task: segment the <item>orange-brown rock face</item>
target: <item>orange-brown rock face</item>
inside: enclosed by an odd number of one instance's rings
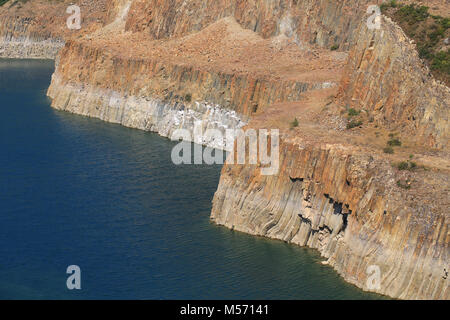
[[[283,36],[272,39],[264,39],[252,31],[243,29],[232,17],[221,19],[200,32],[176,39],[156,40],[147,35],[127,33],[124,28],[129,3],[124,3],[117,19],[97,32],[80,39],[68,40],[63,50],[48,93],[53,100],[51,105],[56,108],[146,130],[155,131],[170,137],[175,130],[181,128],[192,130],[196,121],[202,121],[203,128],[238,128],[255,112],[263,112],[266,107],[275,102],[298,100],[302,92],[338,85],[346,55],[322,50],[308,51],[301,50],[295,43]],[[324,63],[330,66],[324,68]]]
[[[304,91],[337,85],[340,78],[334,74],[321,74],[322,70],[317,70],[317,75],[308,70],[304,71],[306,63],[298,63],[298,67],[289,63],[295,63],[295,56],[282,63],[276,62],[277,57],[258,56],[258,51],[248,53],[243,57],[251,63],[243,65],[246,61],[239,60],[238,54],[241,50],[230,50],[229,60],[231,65],[226,64],[220,57],[215,61],[207,62],[216,58],[213,54],[200,55],[194,52],[192,58],[188,53],[180,51],[178,45],[174,48],[170,47],[165,51],[164,44],[148,42],[142,48],[147,56],[140,55],[136,47],[129,56],[119,46],[124,43],[111,44],[107,47],[85,41],[68,41],[61,53],[61,58],[54,76],[62,82],[91,85],[104,89],[114,90],[123,95],[143,96],[168,102],[184,102],[187,95],[196,101],[207,101],[248,116],[276,101],[296,101]],[[323,60],[333,64],[333,69],[338,71],[343,61],[339,56],[330,55]],[[262,71],[262,66],[272,65],[281,64],[278,69],[273,72]],[[259,40],[263,50],[278,50],[275,48],[269,48],[264,40]],[[284,71],[287,67],[296,68],[299,74],[295,74],[292,70]],[[293,45],[292,53],[297,55],[300,51]],[[248,67],[255,67],[251,74]],[[316,64],[320,64],[322,60],[317,59]],[[186,44],[182,42],[182,47],[186,49]],[[316,60],[312,55],[309,60]],[[150,51],[157,45],[154,52]],[[229,22],[223,21],[224,26]]]
[[[308,0],[304,1],[290,0],[250,0],[226,0],[222,1],[212,0],[196,0],[188,1],[176,0],[172,1],[156,0],[135,0],[132,4],[127,22],[127,30],[147,32],[157,39],[180,36],[200,30],[222,18],[232,16],[245,28],[256,32],[265,38],[285,34],[295,39],[300,43],[315,43],[328,48],[336,44],[341,45],[342,48],[348,48],[354,38],[353,32],[357,27],[367,8],[368,4],[373,4],[378,1],[322,0]]]
[[[77,37],[83,34],[89,33],[100,27],[105,23],[107,14],[107,5],[108,1],[104,0],[92,1],[85,0],[73,1],[66,0],[64,1],[52,2],[41,0],[34,0],[23,3],[19,1],[9,1],[0,8],[0,57],[9,58],[39,58],[54,59],[60,50],[64,45],[64,39],[71,37]],[[83,28],[80,30],[70,30],[66,23],[67,19],[70,15],[65,11],[71,4],[76,4],[80,6]]]
[[[363,23],[360,28],[358,39],[351,52],[341,85],[341,93],[342,103],[359,110],[365,110],[378,126],[399,131],[405,136],[414,136],[415,144],[442,149],[447,148],[450,137],[449,126],[449,111],[450,89],[443,84],[436,81],[419,57],[414,43],[408,39],[402,30],[387,17],[383,17],[380,30],[370,30]]]
[[[437,174],[424,171],[411,175],[420,183],[405,191],[395,183],[409,174],[396,170],[387,160],[369,150],[359,148],[343,143],[319,143],[296,137],[287,132],[281,139],[279,172],[272,176],[262,176],[260,166],[244,165],[224,165],[219,186],[214,198],[211,218],[213,222],[240,231],[318,249],[329,264],[334,267],[347,281],[367,290],[405,299],[449,299],[448,282],[445,278],[445,271],[448,267],[449,238],[448,231],[448,174]],[[371,265],[380,269],[380,287],[370,287]]]

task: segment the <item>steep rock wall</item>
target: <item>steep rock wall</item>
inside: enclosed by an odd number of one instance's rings
[[[213,222],[240,231],[317,249],[345,279],[363,289],[403,299],[449,299],[447,274],[448,266],[449,240],[448,192],[449,176],[447,171],[437,170],[414,172],[407,172],[396,169],[391,160],[378,150],[349,144],[338,143],[330,136],[327,143],[287,131],[281,138],[280,172],[273,176],[261,176],[261,167],[252,165],[236,166],[226,165],[223,169],[219,186],[214,198],[211,218]],[[354,33],[354,41],[338,93],[338,104],[364,111],[375,126],[398,132],[402,138],[422,150],[438,148],[443,155],[448,149],[449,88],[435,81],[418,56],[415,46],[395,23],[382,16],[380,30],[370,30],[362,19]],[[367,287],[368,266],[379,266],[381,271],[381,287],[373,289]],[[414,186],[403,186],[401,181],[414,181]]]
[[[47,94],[53,99],[52,104],[54,108],[86,116],[98,118],[104,121],[121,124],[121,125],[142,130],[156,132],[162,136],[172,138],[175,129],[187,129],[192,136],[184,140],[193,141],[214,148],[227,149],[226,140],[203,136],[199,137],[193,137],[194,130],[200,130],[202,135],[209,129],[220,130],[225,138],[227,129],[239,129],[245,125],[245,117],[235,112],[207,102],[195,102],[188,106],[184,103],[175,101],[167,102],[147,96],[140,96],[130,95],[111,89],[103,89],[99,87],[87,85],[79,85],[71,83],[63,83],[55,74]]]
[[[170,137],[173,131],[178,128],[192,129],[195,121],[204,120],[203,128],[240,128],[252,113],[277,101],[297,101],[303,92],[333,85],[328,82],[301,82],[293,80],[275,80],[254,77],[247,74],[226,73],[221,71],[207,70],[193,66],[174,64],[166,61],[149,58],[141,58],[119,55],[105,48],[93,46],[88,42],[68,40],[62,52],[48,92],[54,108],[94,117],[132,127],[158,132],[162,135]],[[217,111],[211,119],[211,108]]]
[[[66,0],[58,1],[36,0],[32,0],[24,2],[14,0],[10,0],[0,7],[0,57],[5,58],[20,58],[55,59],[59,51],[64,45],[65,39],[79,36],[90,33],[101,27],[112,18],[110,17],[115,14],[115,9],[116,4],[114,1],[100,0],[93,1],[87,0],[80,0],[76,1]],[[69,6],[74,4],[79,5],[81,12],[81,30],[75,30],[69,29],[66,22],[70,15],[66,11]]]
[[[282,138],[279,174],[272,176],[262,176],[260,166],[244,165],[224,165],[219,186],[214,198],[211,218],[214,223],[254,235],[263,236],[317,249],[345,279],[363,289],[403,299],[449,299],[448,283],[445,278],[445,270],[448,266],[449,238],[445,197],[436,199],[434,192],[449,183],[447,176],[429,178],[421,177],[424,182],[419,192],[404,191],[395,184],[399,176],[406,175],[392,167],[388,161],[365,150],[359,150],[351,146],[313,143],[297,139]],[[367,288],[368,273],[367,268],[372,265],[379,266],[381,273],[380,288]]]
[[[0,34],[1,38],[0,47],[3,57],[42,57],[55,58],[55,51],[61,48],[62,40],[75,35],[86,34],[114,20],[125,4],[130,3],[130,11],[126,20],[126,31],[147,33],[156,39],[184,36],[189,33],[196,32],[225,17],[232,16],[245,28],[252,30],[266,38],[283,34],[293,39],[299,44],[316,44],[328,48],[336,44],[346,51],[355,40],[355,31],[361,19],[365,18],[367,6],[374,3],[368,0],[355,2],[350,0],[309,0],[305,1],[289,0],[268,1],[264,0],[220,0],[193,0],[189,1],[179,0],[137,0],[91,1],[85,0],[71,1],[67,0],[56,3],[40,0],[32,0],[22,5],[12,0],[0,8]],[[65,25],[68,15],[65,11],[70,4],[78,4],[81,8],[83,22],[81,31],[68,30]]]
[[[0,17],[0,57],[7,58],[29,58],[54,59],[59,51],[64,45],[64,41],[60,38],[51,34],[50,32],[39,32],[36,30],[31,30],[31,18],[25,17]]]
[[[360,25],[356,44],[351,50],[340,88],[340,96],[343,104],[356,109],[366,110],[378,125],[393,130],[399,130],[405,136],[414,135],[416,144],[442,149],[448,148],[449,134],[449,113],[450,89],[443,84],[436,81],[418,55],[415,44],[407,37],[399,26],[386,17],[382,17],[380,30],[371,30],[364,24]]]
[[[93,47],[77,41],[68,41],[61,54],[54,76],[64,82],[73,82],[81,84],[87,84],[118,91],[125,95],[146,96],[166,101],[174,101],[183,102],[188,94],[192,94],[192,98],[198,101],[209,101],[245,115],[251,115],[255,106],[263,107],[277,101],[297,101],[303,92],[333,85],[327,82],[307,82],[259,79],[252,76],[206,70],[184,65],[178,65],[146,58],[141,59],[116,56],[105,50]]]
[[[365,15],[368,6],[382,1],[320,0],[307,0],[303,1],[291,0],[198,0],[189,1],[179,0],[164,1],[160,0],[135,0],[130,9],[130,14],[127,20],[127,29],[134,32],[143,31],[147,32],[157,39],[184,35],[188,33],[201,30],[210,24],[222,18],[233,15],[243,27],[254,31],[266,38],[283,34],[293,38],[300,43],[314,43],[328,48],[336,44],[343,49],[348,49],[355,39],[354,32]]]

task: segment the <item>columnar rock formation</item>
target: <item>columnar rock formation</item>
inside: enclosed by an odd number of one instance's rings
[[[53,59],[55,58],[59,51],[64,45],[64,41],[60,38],[49,34],[35,33],[30,30],[31,19],[27,17],[7,17],[9,16],[0,18],[0,57],[15,58],[30,58]]]
[[[334,267],[347,281],[367,290],[405,299],[449,299],[449,294],[445,271],[448,267],[448,198],[441,186],[448,186],[448,177],[426,172],[406,174],[392,167],[389,160],[369,149],[357,148],[344,142],[334,143],[312,140],[287,133],[281,139],[280,171],[274,176],[261,176],[261,166],[224,165],[219,186],[214,198],[211,219],[216,223],[239,231],[280,240],[319,250],[328,264]],[[380,267],[381,282],[378,288],[368,287],[369,266]],[[395,183],[401,179],[412,179],[412,175],[421,185],[414,185],[414,190],[405,191]]]
[[[414,135],[415,143],[441,149],[448,146],[450,138],[449,125],[449,113],[448,104],[450,100],[450,89],[444,84],[434,80],[428,68],[419,57],[416,46],[393,21],[384,16],[381,22],[382,28],[378,30],[371,30],[362,24],[359,30],[357,40],[351,51],[341,85],[340,91],[342,102],[353,108],[366,110],[378,125],[401,130],[406,135]]]
[[[337,85],[340,78],[335,75],[319,74],[311,77],[309,69],[294,59],[305,54],[293,43],[284,37],[265,40],[252,31],[245,30],[231,17],[219,20],[198,33],[173,40],[157,41],[143,34],[126,32],[125,26],[131,2],[123,2],[115,20],[101,29],[83,39],[68,40],[63,50],[48,93],[55,108],[98,118],[136,128],[157,132],[171,138],[174,130],[182,128],[192,131],[196,125],[201,125],[204,133],[207,129],[238,129],[244,125],[250,115],[277,101],[297,101],[303,92]],[[310,61],[332,62],[336,70],[342,67],[344,61],[341,56],[325,53],[323,58],[310,53],[308,57]],[[212,147],[224,148],[224,142],[204,143]],[[284,69],[291,68],[296,65],[299,74],[288,73]],[[274,65],[274,73],[266,69],[265,65]],[[123,47],[128,41],[134,42],[132,48]],[[252,58],[260,60],[264,67],[253,62]],[[279,54],[280,48],[284,48],[285,54]]]
[[[109,1],[104,0],[92,1],[87,0],[77,1],[83,13],[83,30],[72,30],[68,29],[66,22],[70,15],[65,11],[73,1],[60,1],[51,3],[45,0],[35,0],[24,3],[22,1],[10,0],[0,7],[0,57],[12,58],[49,59],[55,59],[59,51],[64,45],[64,40],[69,36],[89,33],[102,26],[114,12]]]
[[[86,16],[81,31],[68,31],[64,23],[66,1],[60,4],[31,0],[18,9],[10,4],[9,12],[0,6],[0,56],[19,57],[53,57],[64,41],[48,93],[55,108],[158,133],[170,137],[175,129],[214,128],[222,130],[239,127],[280,129],[280,168],[277,174],[268,177],[261,174],[262,165],[225,165],[213,203],[211,218],[213,222],[241,231],[318,249],[329,264],[347,280],[361,288],[400,298],[450,299],[447,279],[449,243],[448,223],[449,185],[448,114],[449,88],[435,81],[418,56],[415,46],[395,23],[382,16],[380,30],[367,29],[367,7],[375,1],[325,0],[254,0],[250,1],[232,0],[129,0],[99,1],[97,6],[90,6],[84,1]],[[379,266],[381,273],[381,284],[375,288],[367,286],[368,266]],[[404,143],[393,155],[383,153],[382,149],[391,133]],[[356,109],[362,122],[352,130],[345,130],[348,108]],[[412,157],[417,163],[417,170],[399,170],[394,164]],[[39,8],[55,14],[55,18],[46,24],[33,9]],[[223,149],[223,142],[201,141],[207,145]],[[298,118],[299,126],[288,128],[294,118]]]

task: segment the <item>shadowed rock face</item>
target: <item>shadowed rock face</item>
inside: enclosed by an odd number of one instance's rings
[[[353,134],[329,127],[323,113],[317,112],[318,123],[311,115],[294,130],[281,129],[279,173],[272,176],[261,176],[261,167],[253,165],[225,165],[213,203],[211,218],[214,222],[241,231],[318,249],[327,260],[347,281],[367,290],[368,266],[380,266],[381,282],[376,292],[404,299],[449,299],[448,283],[443,270],[448,269],[449,221],[448,107],[449,89],[435,81],[418,57],[415,47],[394,22],[383,17],[380,30],[368,30],[366,23],[368,5],[375,1],[325,0],[304,1],[260,0],[245,1],[235,0],[118,0],[80,3],[86,6],[86,24],[79,34],[67,31],[64,11],[70,0],[56,5],[39,0],[31,0],[20,9],[0,10],[0,56],[52,58],[63,44],[48,93],[55,108],[170,136],[177,127],[191,130],[200,121],[202,128],[239,128],[249,122],[248,128],[266,128],[268,123],[280,125],[291,121],[294,116],[312,112],[315,98],[332,93],[339,87],[335,103],[364,111],[379,128],[398,131],[402,141],[405,137],[427,166],[427,170],[399,171],[391,164],[399,158],[390,158],[374,146],[359,143],[354,136],[368,134],[362,129]],[[42,12],[55,12],[55,18],[49,23],[35,11],[38,6]],[[412,189],[401,188],[397,181],[415,181]],[[327,52],[334,45],[350,52]],[[333,109],[330,105],[323,103],[317,110]],[[276,116],[287,111],[281,121]],[[223,145],[204,143],[219,148]]]

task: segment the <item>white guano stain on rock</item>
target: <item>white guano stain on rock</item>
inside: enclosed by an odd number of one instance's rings
[[[124,126],[158,133],[160,136],[171,138],[176,129],[185,129],[190,131],[192,136],[195,126],[200,123],[203,134],[209,129],[219,130],[226,137],[225,133],[226,129],[239,129],[246,125],[246,117],[235,112],[207,102],[195,102],[188,105],[178,102],[166,102],[150,97],[138,97],[131,95],[127,96],[113,90],[109,90],[89,85],[80,85],[63,83],[55,73],[47,95],[52,99],[52,106],[57,109],[100,119],[108,122],[120,124]],[[209,147],[220,149],[226,149],[226,140],[210,139],[202,137],[201,141],[195,141]]]

